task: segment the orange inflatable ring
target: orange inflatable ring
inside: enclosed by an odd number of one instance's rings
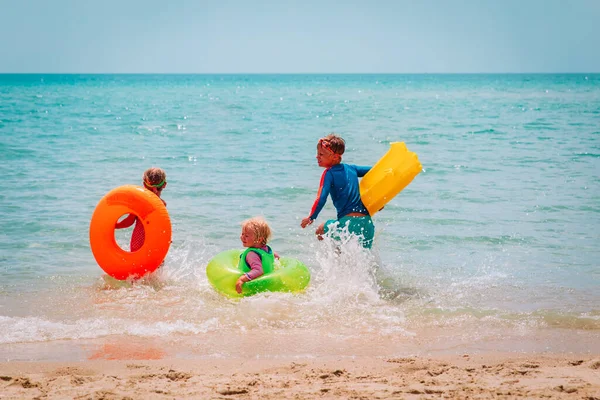
[[[166,208],[161,199],[152,192],[140,186],[130,185],[125,185],[112,190],[102,198],[96,207],[90,222],[90,244],[93,255],[100,267],[109,275],[119,280],[123,280],[129,277],[140,277],[155,270],[160,266],[167,254],[171,243],[171,222]],[[145,241],[141,248],[134,252],[125,251],[117,244],[114,232],[116,223],[124,214],[135,214],[143,224],[145,232]]]

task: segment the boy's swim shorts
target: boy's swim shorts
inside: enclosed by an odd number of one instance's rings
[[[357,236],[358,236],[359,240],[363,247],[368,248],[372,247],[373,240],[375,231],[373,222],[370,216],[355,216],[353,217],[343,217],[338,220],[327,220],[324,226],[324,232],[326,233],[332,229],[335,229],[335,232],[332,232],[332,238],[339,240],[340,238],[340,233],[347,225],[348,232]]]

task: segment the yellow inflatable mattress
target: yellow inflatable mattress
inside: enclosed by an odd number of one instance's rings
[[[404,142],[392,142],[387,152],[360,181],[360,192],[362,201],[368,210],[371,216],[380,210],[394,197],[407,186],[422,169],[422,167],[416,154],[408,150]]]

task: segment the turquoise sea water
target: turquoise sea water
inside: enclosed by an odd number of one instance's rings
[[[0,153],[3,187],[0,196],[0,359],[83,358],[112,343],[152,344],[178,356],[184,344],[187,356],[253,356],[388,355],[406,352],[486,349],[562,351],[597,351],[600,333],[600,74],[556,75],[0,75]],[[316,140],[334,130],[347,140],[345,163],[373,165],[395,140],[405,142],[420,158],[424,171],[374,218],[377,233],[372,254],[350,244],[337,256],[329,242],[316,242],[313,230],[298,227],[311,208],[322,171],[315,162]],[[142,172],[152,165],[166,169],[169,183],[163,194],[173,223],[173,242],[164,267],[144,283],[106,288],[105,280],[90,251],[88,235],[90,217],[100,197],[119,185],[140,183]],[[203,273],[209,258],[223,250],[240,247],[240,221],[254,215],[264,215],[274,230],[273,247],[280,253],[304,260],[314,276],[309,290],[302,295],[266,294],[233,303],[215,294]],[[320,222],[336,215],[330,201],[320,216]],[[126,231],[116,237],[127,244]]]

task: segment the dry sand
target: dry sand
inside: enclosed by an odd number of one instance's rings
[[[0,362],[0,399],[296,399],[500,399],[525,398],[600,400],[600,356],[497,354],[475,355],[464,354],[451,356],[391,358],[268,359],[270,360],[244,359],[108,360],[94,360],[82,362]]]

